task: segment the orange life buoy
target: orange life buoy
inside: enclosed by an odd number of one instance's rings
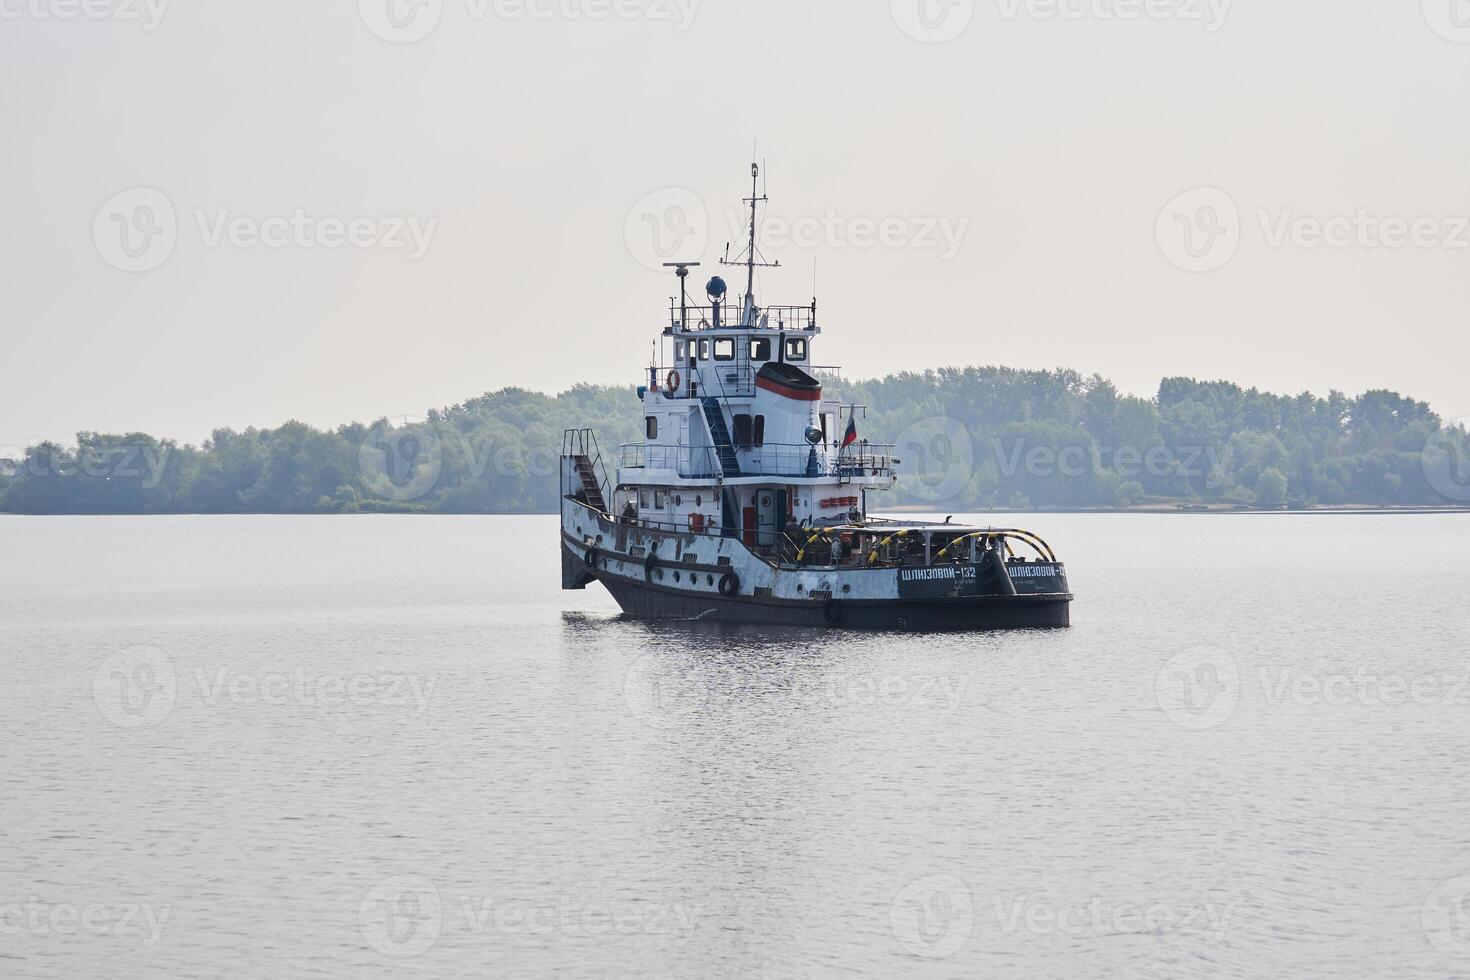
[[[681,382],[681,376],[678,370],[671,370],[668,375],[666,381],[667,390],[670,395],[674,394],[679,389]]]

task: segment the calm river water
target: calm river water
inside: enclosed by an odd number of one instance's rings
[[[0,519],[0,975],[19,977],[906,977],[1450,977],[1470,972],[1470,516],[1061,515],[1026,518],[1065,558],[1078,598],[1070,631],[922,637],[640,624],[621,620],[604,591],[560,592],[554,518],[321,517]]]

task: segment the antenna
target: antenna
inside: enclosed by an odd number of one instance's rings
[[[687,280],[690,268],[701,266],[700,262],[674,262],[662,264],[667,268],[674,268],[680,281],[680,328],[687,330]]]
[[[759,182],[761,171],[759,164],[751,163],[752,196],[744,201],[751,206],[751,215],[747,250],[743,253],[744,263],[738,259],[734,262],[729,261],[729,247],[727,243],[726,257],[721,263],[725,265],[745,265],[747,270],[747,288],[745,302],[744,325],[751,325],[754,317],[754,276],[756,268],[780,268],[779,261],[769,263],[762,261],[757,248],[758,204],[768,202],[769,198],[761,194]]]

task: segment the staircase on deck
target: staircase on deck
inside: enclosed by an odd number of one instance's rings
[[[741,474],[732,439],[721,408],[720,398],[706,397],[701,399],[705,415],[709,425],[710,432],[720,463],[723,474],[727,478],[740,476]]]

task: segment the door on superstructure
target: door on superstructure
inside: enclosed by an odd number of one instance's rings
[[[778,492],[772,488],[760,488],[755,493],[757,530],[756,537],[757,545],[764,548],[773,547],[776,543],[779,524],[783,509],[783,502],[778,500]]]

